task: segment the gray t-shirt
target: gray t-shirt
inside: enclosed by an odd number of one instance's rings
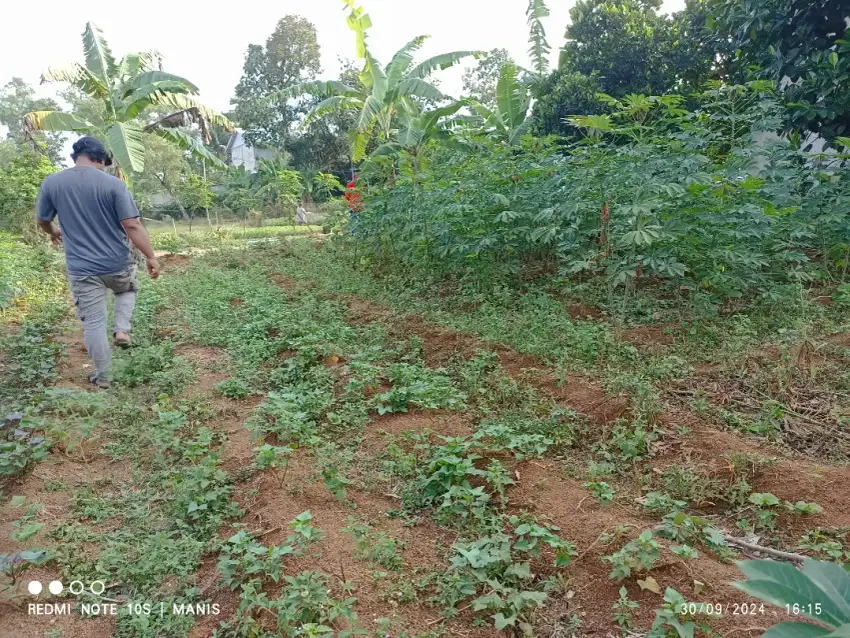
[[[139,212],[125,184],[120,180],[98,169],[91,167],[73,167],[48,176],[43,182],[37,200],[37,216],[40,220],[51,221],[58,215],[63,237],[68,275],[77,276],[101,275],[117,273],[133,263],[132,254],[121,220],[139,217]]]

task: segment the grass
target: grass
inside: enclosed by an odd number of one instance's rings
[[[141,616],[122,611],[115,620],[116,636],[183,636],[200,623],[218,636],[442,635],[578,631],[582,618],[558,611],[567,601],[588,611],[583,620],[592,631],[667,629],[676,621],[699,634],[706,621],[720,631],[729,624],[671,613],[677,599],[702,600],[693,582],[710,583],[712,600],[737,600],[723,581],[734,577],[725,562],[736,556],[723,534],[755,533],[774,547],[844,560],[842,518],[803,494],[787,493],[794,467],[785,462],[786,492],[775,497],[770,477],[791,439],[783,433],[760,453],[738,450],[722,460],[684,455],[692,431],[663,419],[702,378],[698,365],[722,362],[718,379],[742,382],[746,398],[800,391],[839,393],[845,380],[800,371],[789,357],[785,369],[736,369],[731,365],[754,350],[775,343],[778,329],[791,348],[845,328],[843,310],[827,308],[807,314],[797,306],[764,318],[765,309],[720,319],[663,348],[638,348],[617,321],[576,320],[545,285],[476,293],[357,268],[357,255],[329,244],[324,250],[302,241],[234,248],[224,243],[155,281],[143,280],[134,329],[134,348],[116,354],[115,389],[104,394],[69,385],[55,336],[68,317],[61,272],[53,256],[7,240],[0,252],[11,326],[2,343],[3,383],[4,433],[0,450],[0,522],[11,536],[11,553],[0,557],[0,591],[18,619],[26,573],[47,573],[65,580],[102,578],[116,600],[173,605],[227,603],[223,617]],[[594,424],[559,394],[557,378],[574,384],[578,372],[599,392],[628,394],[630,410]],[[484,341],[440,350],[437,331],[420,334],[409,313]],[[536,358],[503,368],[498,350],[505,346]],[[350,296],[383,304],[365,315],[347,303]],[[701,410],[710,417],[720,406],[706,393]],[[665,603],[645,588],[669,586]],[[80,462],[93,469],[83,475],[72,470]],[[47,463],[49,480],[32,471]]]
[[[186,223],[166,225],[168,223],[156,224],[148,222],[147,227],[155,250],[166,250],[170,252],[180,252],[193,248],[205,249],[220,248],[226,246],[242,245],[245,240],[259,240],[322,232],[322,226],[310,225],[298,226],[290,224],[270,225],[251,227],[236,222],[213,227],[203,223],[195,223],[191,231]]]
[[[65,285],[65,281],[59,260],[60,254],[45,247],[31,248],[12,235],[0,232],[0,326],[12,323],[17,323],[27,316],[51,316],[61,303]]]
[[[850,311],[840,304],[828,306],[816,302],[819,292],[791,291],[789,298],[755,303],[744,311],[734,311],[709,323],[668,319],[666,326],[676,337],[666,345],[646,348],[628,338],[628,327],[616,318],[604,320],[572,317],[570,307],[546,282],[515,288],[496,285],[485,291],[463,289],[463,284],[427,281],[419,277],[406,280],[404,271],[392,270],[374,278],[367,269],[352,268],[357,257],[351,250],[328,249],[316,255],[307,243],[296,244],[284,268],[296,278],[331,294],[345,293],[376,301],[400,312],[413,313],[446,326],[539,357],[553,367],[563,379],[573,370],[591,374],[611,393],[627,393],[642,413],[652,417],[660,410],[663,401],[679,400],[680,396],[695,396],[702,413],[719,426],[730,427],[799,449],[843,459],[850,459],[850,449],[846,437],[827,438],[828,446],[818,436],[843,428],[847,417],[848,376],[841,372],[848,362],[848,350],[833,346],[829,336],[850,328]],[[722,390],[714,396],[705,395],[697,367],[717,366]],[[723,399],[727,390],[742,397],[729,404]],[[631,321],[638,323],[644,312],[642,304]],[[742,374],[741,362],[750,362],[750,374]],[[655,328],[659,319],[644,317]],[[682,384],[691,388],[683,395]],[[821,419],[825,425],[813,430]],[[815,420],[805,414],[818,414]]]

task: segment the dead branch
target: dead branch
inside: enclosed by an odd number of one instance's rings
[[[746,542],[742,539],[727,535],[723,535],[726,542],[751,552],[757,552],[780,560],[784,560],[800,564],[804,563],[807,557],[800,554],[786,552]]]

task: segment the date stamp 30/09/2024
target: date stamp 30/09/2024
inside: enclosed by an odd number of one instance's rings
[[[755,616],[784,614],[790,617],[815,617],[821,614],[821,603],[787,604],[782,608],[777,608],[754,602],[728,603],[698,602],[682,603],[676,611],[682,615],[699,616],[703,615],[712,616]]]

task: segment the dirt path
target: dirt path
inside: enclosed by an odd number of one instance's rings
[[[357,600],[356,609],[363,627],[372,630],[378,618],[391,618],[395,626],[414,632],[428,632],[437,626],[442,618],[440,612],[421,603],[401,604],[386,583],[373,579],[374,565],[354,558],[358,547],[353,536],[343,531],[352,515],[397,538],[402,545],[406,572],[441,570],[444,560],[445,532],[429,522],[415,529],[405,528],[400,520],[391,520],[386,514],[398,506],[397,500],[351,489],[348,507],[334,498],[316,477],[311,457],[304,453],[292,463],[286,485],[280,486],[268,473],[256,473],[236,485],[236,499],[247,512],[240,523],[261,534],[261,542],[268,545],[282,542],[290,532],[286,524],[306,509],[312,512],[314,525],[326,533],[319,547],[323,556],[318,560],[300,559],[287,563],[285,573],[292,576],[304,569],[323,571],[351,585]],[[73,519],[69,495],[94,479],[116,485],[132,482],[126,464],[113,462],[98,452],[105,440],[89,441],[86,459],[64,455],[55,447],[47,459],[11,486],[9,496],[26,496],[27,502],[44,504],[45,533],[60,521]],[[197,378],[185,394],[203,395],[217,413],[211,425],[227,437],[218,449],[225,470],[233,477],[253,463],[257,442],[244,423],[263,396],[238,401],[211,395],[212,388],[227,377],[227,354],[222,350],[185,342],[177,347],[174,353],[195,363]],[[82,619],[76,610],[69,617],[33,616],[27,613],[26,603],[47,601],[29,595],[25,589],[30,579],[46,583],[61,578],[56,567],[32,567],[18,585],[15,604],[5,606],[0,625],[0,638],[41,638],[53,630],[61,631],[62,638],[105,638],[114,634],[114,623],[110,618]],[[217,556],[207,556],[195,578],[202,598],[208,598],[222,608],[219,615],[199,618],[189,635],[195,638],[208,638],[221,622],[233,616],[239,599],[233,592],[218,587]],[[69,320],[67,328],[55,338],[65,349],[58,366],[57,387],[94,392],[86,377],[90,365],[78,324]],[[414,416],[406,425],[391,415],[375,420],[366,436],[376,438],[420,427]],[[476,638],[493,635],[489,630],[471,628],[466,617],[448,624],[451,634]],[[9,500],[0,505],[0,537],[6,538],[20,512],[11,508]],[[234,532],[229,523],[218,534],[224,540]],[[187,264],[169,259],[168,268],[179,268]],[[47,549],[54,546],[48,538],[39,544]],[[428,420],[435,429],[440,429],[438,420]],[[7,548],[16,551],[26,548],[14,545]],[[47,488],[51,484],[61,485],[62,489]]]

